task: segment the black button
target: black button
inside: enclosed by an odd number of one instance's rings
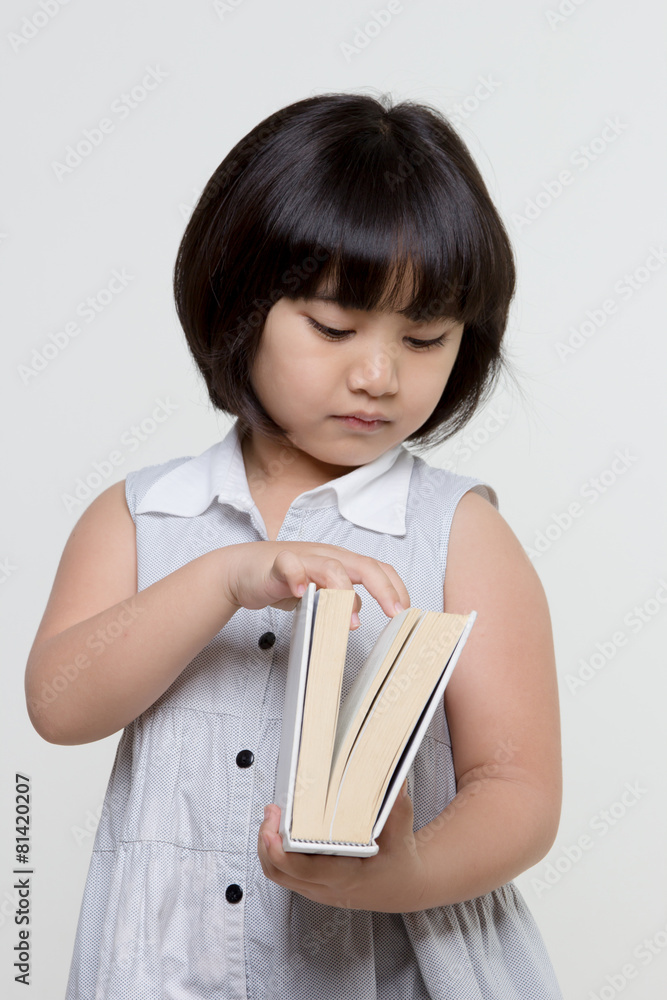
[[[254,761],[254,755],[251,750],[246,749],[239,752],[236,757],[236,763],[241,768],[245,768],[251,766]]]
[[[272,647],[275,642],[276,638],[275,634],[271,631],[267,631],[259,637],[258,644],[261,649],[267,649]]]
[[[243,895],[243,891],[238,884],[230,884],[227,888],[225,893],[227,901],[231,903],[236,903],[240,901]]]

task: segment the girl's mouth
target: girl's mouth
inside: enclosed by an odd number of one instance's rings
[[[341,420],[344,424],[352,429],[366,431],[371,431],[376,430],[385,425],[388,421],[380,420],[366,421],[356,417],[336,416],[335,419]]]

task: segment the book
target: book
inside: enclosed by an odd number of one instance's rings
[[[341,703],[341,693],[355,592],[351,589],[318,589],[312,581],[293,611],[282,726],[274,798],[281,810],[279,829],[285,851],[370,857],[379,851],[377,840],[421,743],[476,618],[475,610],[467,614],[428,611],[410,607],[388,620]]]

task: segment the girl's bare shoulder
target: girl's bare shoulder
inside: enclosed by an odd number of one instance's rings
[[[137,590],[136,531],[126,500],[124,479],[103,491],[83,512],[70,533],[61,556],[46,608],[33,643],[34,650],[41,642],[135,594]]]

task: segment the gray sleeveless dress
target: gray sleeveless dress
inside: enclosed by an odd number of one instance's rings
[[[273,801],[292,613],[268,608],[256,612],[241,608],[150,708],[126,727],[120,738],[95,839],[77,929],[65,1000],[421,1000],[563,1000],[550,960],[534,919],[513,881],[483,896],[455,904],[402,914],[329,907],[279,886],[264,875],[257,853],[257,837],[265,805]],[[400,444],[371,463],[294,499],[277,540],[311,540],[344,547],[392,564],[406,584],[413,606],[441,612],[448,539],[455,507],[466,491],[474,489],[497,507],[496,492],[478,480],[433,467]],[[128,474],[126,498],[136,525],[139,591],[216,547],[267,539],[264,523],[250,496],[235,422],[222,440],[196,458],[179,458]],[[437,711],[408,774],[416,830],[429,823],[457,793],[445,711]],[[343,697],[388,618],[368,591],[355,584],[362,599],[361,628],[349,633]]]

